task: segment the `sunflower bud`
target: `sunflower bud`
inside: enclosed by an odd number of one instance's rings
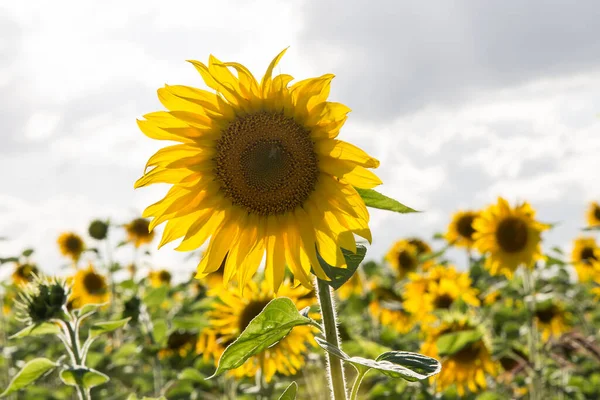
[[[108,232],[109,224],[105,221],[99,220],[95,220],[90,223],[88,230],[89,235],[94,239],[101,240],[106,239]]]
[[[124,302],[124,308],[122,316],[124,318],[131,318],[129,323],[133,325],[137,324],[139,320],[140,313],[141,301],[139,297],[133,296],[128,300]]]
[[[63,307],[66,305],[69,294],[69,290],[62,281],[56,279],[52,279],[36,277],[33,282],[24,289],[20,294],[20,299],[17,305],[20,310],[19,315],[20,319],[30,324],[37,324],[55,319],[61,319],[63,315]]]

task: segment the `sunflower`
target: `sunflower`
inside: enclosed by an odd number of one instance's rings
[[[346,300],[353,296],[362,296],[364,292],[363,285],[363,279],[358,269],[348,281],[343,284],[336,292],[341,300]]]
[[[449,243],[457,247],[464,247],[469,249],[473,246],[475,229],[473,227],[473,222],[479,215],[479,213],[475,211],[458,211],[453,215],[452,220],[448,227],[448,231],[444,236]]]
[[[85,248],[84,243],[80,236],[71,232],[67,232],[60,235],[57,241],[60,250],[62,254],[71,258],[74,262],[78,261]]]
[[[419,265],[419,261],[418,257],[419,255],[417,246],[411,244],[406,240],[400,240],[393,245],[386,255],[385,259],[390,263],[397,274],[399,279],[403,279],[410,273],[416,271]]]
[[[436,319],[432,312],[438,311],[449,310],[457,301],[462,301],[468,305],[476,307],[480,305],[478,297],[478,290],[471,286],[471,280],[467,272],[458,272],[453,266],[434,266],[426,274],[409,274],[409,281],[405,287],[406,298],[403,304],[405,309],[409,312],[416,315],[420,321],[427,323],[435,321]]]
[[[249,324],[275,296],[270,286],[265,280],[260,285],[249,281],[242,294],[237,291],[230,291],[222,287],[219,291],[217,301],[208,315],[210,326],[201,332],[196,349],[198,353],[203,355],[205,361],[212,359],[216,362],[220,357],[227,345],[234,341]],[[286,375],[294,375],[301,369],[305,361],[304,357],[310,346],[315,346],[314,337],[314,328],[307,326],[299,326],[293,328],[289,335],[273,346],[267,349],[260,355],[252,357],[244,364],[231,372],[237,377],[254,377],[260,367],[267,382],[270,382],[275,373]],[[290,298],[300,310],[317,302],[313,292],[301,286],[293,287],[289,281],[284,280],[277,295]]]
[[[535,312],[535,317],[537,322],[538,328],[541,333],[543,341],[547,341],[551,338],[557,338],[570,329],[569,321],[571,317],[571,314],[567,312],[562,304],[555,302],[549,302],[551,303],[538,305]]]
[[[374,296],[369,304],[369,314],[382,325],[390,328],[401,334],[409,332],[414,326],[416,321],[414,315],[406,311],[402,305],[403,299],[390,289],[382,287],[374,287],[370,293]]]
[[[144,244],[150,244],[154,238],[154,231],[150,227],[150,223],[147,219],[143,218],[136,218],[129,223],[124,225],[128,236],[128,241],[134,244],[135,247],[138,248]]]
[[[580,282],[586,282],[592,280],[596,275],[600,275],[600,249],[597,244],[595,238],[591,237],[580,237],[575,240],[574,243],[571,259],[577,272]]]
[[[511,278],[516,269],[521,265],[532,267],[534,262],[543,258],[541,251],[541,232],[550,227],[535,220],[535,210],[526,202],[512,209],[505,199],[499,197],[497,204],[493,204],[483,211],[472,224],[476,231],[473,236],[476,248],[483,254],[489,253],[485,262],[485,266],[492,275],[504,274],[507,278]]]
[[[165,269],[157,271],[151,271],[148,276],[148,278],[152,287],[159,287],[165,285],[167,286],[170,285],[172,277],[171,273]]]
[[[477,325],[465,317],[446,319],[439,327],[428,329],[427,337],[421,348],[421,353],[437,359],[441,359],[442,366],[440,374],[430,379],[437,382],[436,389],[441,393],[454,384],[460,397],[464,396],[466,389],[474,393],[487,388],[486,374],[494,376],[498,373],[498,367],[491,357],[490,348],[483,336],[479,339],[467,345],[454,354],[440,358],[437,342],[441,335],[470,330],[478,330]]]
[[[160,245],[183,237],[177,250],[186,251],[198,248],[210,238],[208,247],[198,266],[198,279],[217,270],[227,255],[223,281],[228,282],[235,270],[240,288],[254,275],[266,252],[265,277],[272,287],[277,290],[283,279],[286,264],[290,267],[295,277],[306,287],[312,287],[311,270],[321,279],[328,279],[318,261],[317,252],[331,266],[346,267],[341,248],[356,252],[355,233],[371,242],[366,205],[355,188],[369,189],[381,184],[379,178],[367,169],[378,167],[379,162],[357,147],[336,139],[350,109],[342,104],[327,101],[333,76],[329,74],[289,84],[293,77],[285,74],[272,77],[273,70],[286,50],[273,59],[259,84],[247,68],[236,62],[222,62],[210,55],[208,66],[198,61],[191,61],[213,92],[185,86],[166,86],[158,91],[159,99],[168,110],[145,115],[145,120],[138,121],[139,128],[150,138],[180,142],[180,144],[164,148],[151,157],[146,166],[154,168],[136,182],[135,188],[155,183],[174,184],[165,197],[145,210],[144,216],[153,218],[150,228],[168,220]]]
[[[600,227],[600,204],[597,202],[591,202],[588,209],[586,217],[588,226],[591,227]]]
[[[22,286],[32,282],[34,278],[39,272],[39,271],[36,265],[25,263],[26,264],[17,263],[14,271],[12,275],[12,279],[14,283],[18,286]]]
[[[176,355],[180,357],[184,357],[188,354],[193,350],[196,344],[198,338],[198,334],[190,332],[182,331],[174,331],[168,336],[167,341],[165,348],[161,349],[158,354],[161,359],[172,356]]]
[[[110,295],[105,277],[95,272],[94,268],[90,265],[87,269],[77,271],[74,277],[70,278],[70,283],[72,283],[72,292],[69,300],[73,308],[80,308],[87,304],[102,304],[108,302],[110,298]]]

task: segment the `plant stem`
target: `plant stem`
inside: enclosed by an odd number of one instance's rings
[[[533,276],[533,272],[529,267],[524,267],[524,274],[523,281],[525,296],[528,296],[530,300],[528,303],[529,315],[529,322],[528,339],[529,355],[531,367],[530,395],[531,400],[536,400],[541,398],[541,388],[539,378],[538,345],[537,341],[538,335],[535,317],[536,304],[535,293],[535,281]]]
[[[76,330],[70,322],[65,323],[68,332],[71,344],[71,348],[73,353],[76,365],[73,367],[84,367],[80,354],[80,348],[79,338]],[[77,390],[80,400],[91,400],[91,395],[89,389],[84,387],[83,383],[77,380]],[[74,326],[78,327],[77,321]]]
[[[366,374],[367,370],[363,371],[358,371],[358,374],[352,387],[351,396],[350,395],[350,400],[357,400],[358,398],[358,391],[363,379]]]
[[[340,348],[340,342],[337,327],[335,310],[330,287],[324,282],[317,278],[317,290],[325,333],[325,337],[327,342],[336,347]],[[328,362],[329,384],[333,395],[332,400],[346,400],[346,385],[342,360],[327,353],[326,355]]]

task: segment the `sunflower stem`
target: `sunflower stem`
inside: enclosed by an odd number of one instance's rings
[[[359,388],[365,375],[368,370],[363,370],[365,371],[359,371],[352,387],[351,396],[350,395],[350,400],[357,400],[358,398],[358,394]]]
[[[538,351],[538,345],[537,341],[538,335],[537,327],[535,317],[536,302],[535,289],[535,282],[532,269],[524,266],[524,273],[523,282],[525,295],[529,297],[528,307],[529,311],[529,318],[528,343],[531,368],[530,385],[530,390],[531,400],[537,400],[541,398],[541,389],[539,372]]]
[[[330,288],[324,281],[317,279],[317,290],[325,333],[325,337],[327,342],[336,347],[340,348],[340,342],[336,319],[336,315]],[[346,400],[346,385],[342,360],[327,353],[326,355],[328,363],[328,379],[331,391],[333,396],[332,400]]]

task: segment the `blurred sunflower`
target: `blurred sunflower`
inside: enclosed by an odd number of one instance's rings
[[[158,356],[162,359],[176,355],[180,357],[184,357],[192,351],[193,351],[198,338],[198,334],[190,332],[177,330],[171,333],[167,339],[166,347],[160,350]]]
[[[569,321],[571,317],[571,314],[567,312],[562,304],[555,302],[550,302],[547,304],[539,304],[536,309],[535,314],[536,320],[538,324],[538,329],[541,333],[543,341],[547,341],[551,338],[557,338],[570,330],[570,326]]]
[[[71,258],[74,262],[78,261],[85,248],[84,243],[80,236],[74,233],[70,232],[65,232],[60,235],[57,241],[61,252],[64,255]]]
[[[171,284],[172,274],[168,271],[163,269],[163,270],[154,271],[150,271],[148,278],[152,287],[159,287],[165,285],[167,286]]]
[[[259,285],[250,280],[241,295],[238,291],[230,291],[223,287],[219,291],[217,299],[212,310],[208,312],[210,327],[201,332],[196,348],[196,352],[203,355],[204,360],[208,361],[212,358],[216,363],[227,346],[237,338],[249,324],[275,296],[270,285],[263,281]],[[276,372],[285,375],[294,375],[301,369],[305,362],[305,356],[310,346],[315,346],[314,337],[314,328],[307,326],[299,326],[293,328],[289,335],[273,346],[265,350],[261,355],[251,357],[245,364],[230,372],[237,377],[253,377],[262,366],[265,379],[269,383]],[[317,302],[313,292],[301,286],[294,287],[286,280],[282,284],[277,295],[290,298],[300,310]]]
[[[488,254],[485,265],[492,275],[504,274],[510,279],[515,271],[520,265],[531,267],[535,261],[543,258],[541,251],[541,232],[550,227],[535,220],[535,210],[526,202],[512,209],[505,199],[499,197],[497,202],[481,212],[480,216],[472,223],[476,231],[473,236],[476,248],[483,254]]]
[[[227,255],[223,280],[227,283],[235,271],[241,288],[252,278],[266,253],[265,278],[275,290],[283,281],[285,265],[289,266],[298,280],[306,287],[312,287],[311,270],[321,279],[327,279],[318,261],[317,252],[329,265],[342,267],[346,265],[341,248],[356,252],[355,233],[371,242],[366,205],[354,187],[369,189],[381,184],[379,178],[367,169],[378,167],[379,162],[357,147],[336,139],[350,109],[341,104],[327,101],[333,76],[329,74],[300,81],[290,86],[291,76],[284,74],[272,77],[273,70],[285,52],[284,49],[270,64],[262,80],[258,82],[247,68],[236,62],[222,62],[210,55],[208,66],[198,61],[191,61],[213,92],[185,86],[167,86],[158,90],[159,99],[168,110],[145,115],[137,124],[149,138],[182,142],[176,145],[164,148],[151,157],[146,166],[153,168],[135,183],[136,188],[155,183],[169,183],[173,185],[165,197],[145,210],[144,216],[153,218],[150,228],[167,221],[160,245],[184,237],[177,250],[186,251],[198,248],[210,238],[208,247],[198,266],[198,279],[217,270]]]
[[[473,246],[475,229],[473,227],[473,222],[479,215],[479,213],[474,211],[458,211],[453,215],[452,220],[448,227],[448,230],[444,237],[451,244],[457,247],[464,247],[469,249]]]
[[[68,282],[72,285],[72,292],[69,301],[73,308],[80,308],[87,304],[102,304],[108,302],[110,298],[110,295],[107,283],[105,277],[95,272],[94,268],[91,265],[86,269],[79,270]]]
[[[363,279],[359,270],[356,270],[352,277],[338,289],[337,288],[336,292],[341,300],[346,300],[353,296],[362,296],[364,292],[363,283]]]
[[[440,374],[429,379],[438,383],[435,389],[441,393],[454,384],[460,397],[464,396],[467,388],[472,394],[487,388],[486,375],[495,376],[498,372],[498,367],[491,357],[490,348],[483,336],[479,339],[471,342],[454,354],[443,357],[439,357],[438,340],[442,335],[467,331],[479,331],[477,324],[465,317],[453,317],[445,320],[438,327],[427,330],[427,337],[421,348],[421,353],[434,358],[441,360],[442,366]]]
[[[578,276],[580,282],[586,282],[591,280],[596,276],[600,276],[600,249],[597,244],[595,238],[591,237],[580,237],[575,240],[571,257],[571,259],[577,272]]]
[[[150,223],[147,219],[143,218],[136,218],[129,223],[124,225],[128,236],[128,241],[134,244],[135,247],[137,248],[145,244],[151,243],[154,238],[154,231],[150,229]]]
[[[408,243],[416,247],[418,256],[421,256],[426,255],[432,253],[432,250],[428,243],[427,243],[421,239],[416,237],[414,237],[406,239]]]
[[[414,315],[407,312],[402,305],[403,299],[390,289],[382,287],[375,287],[370,292],[372,298],[369,304],[369,314],[381,324],[390,328],[401,334],[407,333],[414,327],[416,320]]]
[[[417,246],[411,244],[406,240],[400,240],[393,245],[386,255],[385,259],[390,263],[400,280],[406,277],[410,273],[416,271],[419,266],[419,262],[418,255],[419,255]]]
[[[588,226],[591,227],[599,227],[600,225],[600,204],[597,202],[591,202],[588,209],[586,217]]]
[[[12,274],[12,279],[14,283],[18,286],[22,286],[27,284],[33,281],[35,276],[39,273],[38,269],[35,265],[27,263],[23,264],[17,263],[14,271]]]

